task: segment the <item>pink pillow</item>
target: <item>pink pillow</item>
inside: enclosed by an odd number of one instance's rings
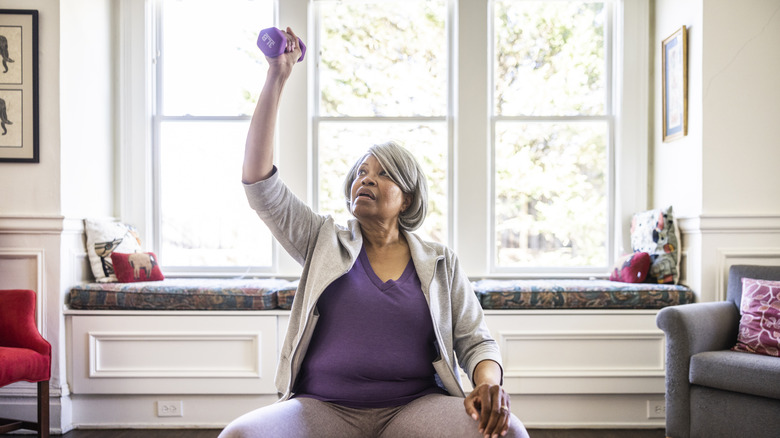
[[[742,278],[741,315],[737,343],[731,350],[761,354],[778,357],[780,353],[780,281],[773,281]]]
[[[114,271],[119,282],[127,283],[129,282],[152,281],[162,281],[164,277],[160,269],[156,255],[150,252],[122,253],[113,252],[111,255]]]
[[[612,281],[631,283],[642,283],[646,278],[651,264],[650,255],[646,252],[635,252],[624,256],[617,260],[614,266],[611,274],[609,278]]]

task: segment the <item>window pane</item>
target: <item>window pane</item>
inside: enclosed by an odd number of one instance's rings
[[[352,2],[317,2],[320,50],[319,72],[320,90],[320,116],[432,116],[447,114],[447,43],[445,23],[447,9],[445,0],[419,1],[374,1]]]
[[[503,267],[602,267],[607,265],[607,233],[608,197],[607,156],[608,126],[606,122],[540,123],[502,122],[496,124],[495,197],[496,263]]]
[[[429,201],[427,218],[417,233],[426,239],[446,243],[447,239],[448,198],[447,200],[448,162],[447,131],[445,122],[375,122],[371,123],[323,122],[319,128],[319,210],[323,213],[333,215],[338,223],[345,224],[352,216],[348,213],[343,188],[344,180],[348,171],[357,160],[363,156],[371,145],[393,140],[405,147],[413,153],[425,172],[429,189]]]
[[[581,115],[604,115],[606,110],[606,83],[605,32],[606,12],[605,3],[585,1],[517,1],[505,0],[494,2],[494,81],[495,87],[494,102],[496,115],[518,116],[523,115],[546,116]]]
[[[232,116],[252,113],[257,96],[264,80],[267,64],[265,58],[255,44],[261,29],[273,26],[273,0],[225,0],[218,2],[207,0],[163,0],[162,5],[161,23],[162,75],[162,115],[213,115]]]
[[[162,242],[159,256],[162,263],[168,266],[270,266],[272,262],[271,237],[269,232],[249,206],[240,180],[244,144],[249,122],[236,122],[215,122],[204,124],[193,122],[163,122],[160,127],[160,210],[162,226]]]

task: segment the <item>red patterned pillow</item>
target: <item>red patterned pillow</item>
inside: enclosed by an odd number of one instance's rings
[[[650,255],[646,252],[637,252],[625,255],[618,260],[614,266],[609,279],[612,281],[631,283],[642,283],[646,279],[651,263]]]
[[[145,281],[162,281],[164,277],[161,271],[155,254],[150,252],[120,253],[115,252],[111,254],[114,271],[119,281],[123,283]]]
[[[741,314],[737,343],[731,350],[780,357],[780,281],[772,281],[742,278],[742,294],[740,310]]]

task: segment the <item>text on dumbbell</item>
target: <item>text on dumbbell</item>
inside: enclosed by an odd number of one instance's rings
[[[262,40],[267,44],[269,48],[273,48],[274,44],[275,46],[275,41],[267,34],[263,34],[262,36]]]

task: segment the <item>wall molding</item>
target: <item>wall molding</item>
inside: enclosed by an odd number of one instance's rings
[[[645,330],[621,330],[599,331],[576,330],[566,331],[511,331],[501,330],[498,339],[501,350],[504,354],[505,377],[510,378],[548,377],[552,378],[571,377],[664,377],[665,338],[662,332]],[[538,357],[551,357],[543,352],[554,344],[560,344],[560,348],[553,348],[559,352],[588,345],[588,349],[593,352],[593,357],[603,358],[602,362],[594,361],[589,365],[569,366],[577,362],[568,362],[566,366],[561,366],[563,355],[547,363],[525,364],[521,362],[514,362],[512,357],[517,348],[513,348],[513,343],[517,343],[524,352],[522,356],[527,358],[528,351],[535,350],[534,346],[539,346]],[[649,356],[638,360],[636,356],[621,359],[609,354],[620,350],[619,345],[629,348],[641,345],[652,352]],[[625,351],[621,351],[620,356],[625,356]]]
[[[36,324],[40,333],[45,334],[45,319],[42,315],[46,315],[46,300],[44,300],[45,291],[44,270],[44,249],[38,248],[0,248],[0,261],[4,260],[16,260],[31,259],[34,266],[34,284],[33,286],[36,293]]]
[[[729,270],[732,265],[744,264],[761,265],[780,265],[780,247],[755,247],[751,248],[722,248],[717,250],[716,254],[718,275],[716,279],[716,293],[715,298],[718,302],[726,300],[729,274]]]
[[[113,332],[89,332],[89,378],[262,378],[261,351],[261,332],[234,333],[192,332],[175,333],[160,331],[158,332],[119,333]],[[245,359],[243,363],[234,361],[204,365],[201,354],[209,349],[205,346],[217,344],[222,348],[231,350],[236,355],[224,354],[224,358],[241,357]],[[119,363],[111,357],[121,350],[136,354],[153,353],[156,344],[159,348],[156,361],[146,359],[144,363],[134,365],[130,362]],[[160,354],[166,348],[198,352],[194,354]]]
[[[57,216],[51,215],[47,216],[19,215],[0,215],[0,234],[48,234],[77,233],[84,232],[83,219],[77,218],[67,218],[63,216]]]
[[[730,215],[706,215],[678,217],[677,222],[681,232],[688,234],[755,233],[759,232],[764,233],[780,233],[780,215],[759,214],[751,215],[746,214]]]

